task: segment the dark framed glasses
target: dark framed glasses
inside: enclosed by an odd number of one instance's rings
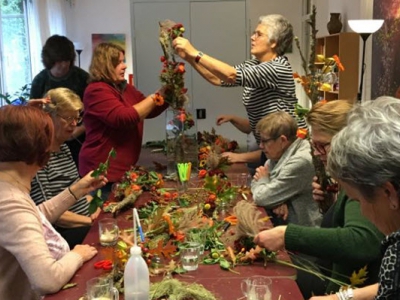
[[[323,143],[322,143],[311,141],[310,143],[313,149],[318,151],[321,155],[325,155],[327,154],[327,150],[326,148],[331,145],[331,142]]]

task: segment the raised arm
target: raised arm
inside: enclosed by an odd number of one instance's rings
[[[191,45],[191,43],[186,39],[181,37],[177,37],[173,42],[173,46],[178,55],[183,59],[187,61],[198,71],[200,75],[211,83],[215,85],[221,85],[221,80],[227,83],[234,84],[236,79],[236,69],[232,66],[199,51]]]

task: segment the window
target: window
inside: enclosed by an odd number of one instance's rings
[[[32,79],[30,61],[29,40],[26,9],[26,0],[0,0],[0,59],[0,93],[5,94],[6,92],[12,95],[19,91],[23,86],[31,82]],[[0,105],[4,105],[6,103],[0,103]]]

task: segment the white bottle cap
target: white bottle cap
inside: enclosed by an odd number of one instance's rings
[[[137,246],[132,246],[130,250],[131,255],[141,255],[142,251],[140,247],[136,245]]]

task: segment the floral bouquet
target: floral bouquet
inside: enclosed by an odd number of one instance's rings
[[[185,29],[181,23],[176,23],[170,20],[159,22],[160,29],[159,38],[164,55],[160,59],[163,64],[163,68],[160,75],[160,80],[164,89],[164,99],[173,109],[182,109],[188,100],[187,94],[187,90],[184,86],[185,63],[176,61],[174,50],[172,46],[172,41],[177,37],[182,36]]]

